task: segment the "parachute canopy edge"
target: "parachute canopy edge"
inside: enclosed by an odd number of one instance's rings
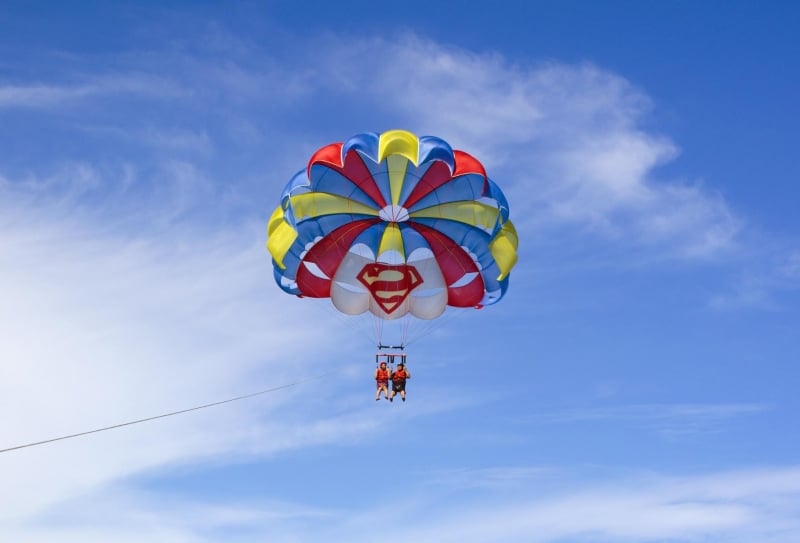
[[[382,133],[379,138],[378,151],[378,163],[393,155],[399,155],[404,157],[411,161],[415,166],[419,166],[419,152],[420,142],[416,135],[408,131],[395,129]]]
[[[518,239],[516,230],[511,221],[506,221],[492,242],[489,245],[490,251],[498,266],[501,272],[497,278],[498,282],[504,280],[508,275],[518,259],[517,253],[518,243]]]
[[[266,245],[276,264],[282,269],[286,267],[283,262],[284,257],[298,237],[297,231],[288,224],[284,219],[284,211],[280,205],[274,211],[268,222],[268,237]]]
[[[340,142],[327,145],[316,151],[309,160],[307,165],[306,172],[308,178],[311,179],[311,166],[317,163],[329,164],[341,168],[344,162],[343,149],[343,143]]]

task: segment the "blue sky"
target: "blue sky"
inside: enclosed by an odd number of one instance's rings
[[[800,223],[796,137],[800,9],[787,2],[590,2],[412,3],[403,4],[254,2],[85,3],[6,2],[0,13],[0,300],[0,448],[174,411],[334,372],[323,379],[211,409],[0,455],[0,540],[28,543],[316,541],[369,542],[385,536],[425,542],[657,542],[795,543],[800,537],[800,444],[797,421],[800,348]],[[478,157],[507,195],[520,237],[520,258],[507,296],[496,306],[455,315],[410,345],[409,402],[399,405],[373,402],[374,344],[360,323],[340,318],[327,305],[288,297],[274,285],[265,239],[266,222],[285,184],[317,148],[361,132],[394,128],[440,137]]]

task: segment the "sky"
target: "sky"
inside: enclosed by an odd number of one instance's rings
[[[794,153],[800,89],[800,8],[791,3],[580,1],[408,2],[3,2],[0,11],[0,407],[0,450],[284,387],[255,397],[72,439],[0,453],[0,540],[22,543],[371,542],[387,536],[415,542],[636,543],[794,543],[800,539],[800,433],[797,420],[800,347],[800,165]],[[362,133],[397,129],[439,137],[477,157],[508,198],[521,245],[506,297],[495,306],[455,313],[410,337],[408,402],[374,402],[374,342],[362,319],[340,317],[326,302],[289,297],[274,284],[265,227],[285,184],[319,147]]]

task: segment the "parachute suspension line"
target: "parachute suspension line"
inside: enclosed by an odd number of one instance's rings
[[[342,313],[334,306],[329,297],[314,297],[308,296],[306,301],[320,308],[320,310],[331,316],[335,321],[345,329],[351,332],[355,332],[356,336],[368,338],[377,340],[380,334],[376,324],[376,319],[369,318],[363,314],[359,315],[353,315]]]
[[[404,345],[407,343],[408,334],[410,325],[414,317],[409,314],[404,319],[402,324],[401,339],[401,344]]]
[[[373,323],[374,333],[374,339],[377,345],[381,346],[383,338],[383,320],[373,316],[367,317],[371,319]]]
[[[471,308],[464,308],[448,307],[444,314],[436,319],[428,321],[421,321],[420,326],[415,328],[412,339],[405,343],[406,346],[414,344],[421,339],[430,335],[442,328],[445,328],[447,324],[465,314],[471,310]]]
[[[129,421],[95,429],[67,435],[51,438],[39,441],[0,449],[0,454],[20,449],[32,447],[106,431],[173,416],[216,406],[241,400],[293,387],[308,382],[313,381],[334,373],[334,370],[279,386],[232,398],[189,408],[140,419]]]

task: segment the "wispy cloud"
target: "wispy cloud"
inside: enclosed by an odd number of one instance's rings
[[[129,72],[115,75],[89,75],[82,81],[69,83],[61,82],[0,85],[0,108],[48,108],[104,96],[132,95],[156,97],[160,99],[184,96],[189,92],[180,88],[172,78],[139,72]]]
[[[451,498],[443,508],[431,506],[445,489],[432,493],[429,488],[405,487],[402,496],[364,508],[348,508],[345,503],[323,507],[263,500],[246,504],[210,502],[185,503],[161,495],[117,494],[109,500],[102,494],[87,495],[75,503],[68,516],[56,517],[25,534],[22,541],[43,541],[57,533],[60,541],[82,541],[91,543],[120,534],[123,542],[126,534],[157,536],[160,541],[247,541],[256,538],[278,541],[312,541],[324,536],[330,542],[374,542],[377,519],[391,519],[390,526],[402,526],[403,536],[414,541],[479,542],[490,540],[551,543],[563,541],[588,542],[673,541],[677,543],[698,541],[745,543],[755,541],[792,543],[800,533],[798,502],[800,495],[800,468],[788,466],[685,476],[645,475],[620,476],[610,480],[566,482],[557,490],[532,484],[507,488],[505,492],[448,494]],[[11,536],[21,536],[21,532],[5,530]]]
[[[446,469],[423,474],[426,482],[434,487],[444,487],[461,491],[475,489],[484,489],[507,490],[513,488],[526,487],[533,484],[537,484],[539,480],[552,476],[557,471],[552,468],[538,467],[492,467],[478,469],[458,468]]]
[[[760,247],[750,252],[747,260],[727,288],[713,297],[709,304],[712,309],[721,310],[730,310],[746,308],[754,308],[781,311],[788,306],[787,299],[794,299],[793,295],[800,291],[800,251],[793,247],[764,248]]]
[[[607,422],[629,424],[657,432],[665,436],[671,437],[715,430],[721,428],[727,420],[738,417],[762,413],[770,409],[769,405],[754,403],[734,403],[732,404],[640,404],[606,407],[593,407],[541,414],[534,417],[534,421],[545,423]]]

